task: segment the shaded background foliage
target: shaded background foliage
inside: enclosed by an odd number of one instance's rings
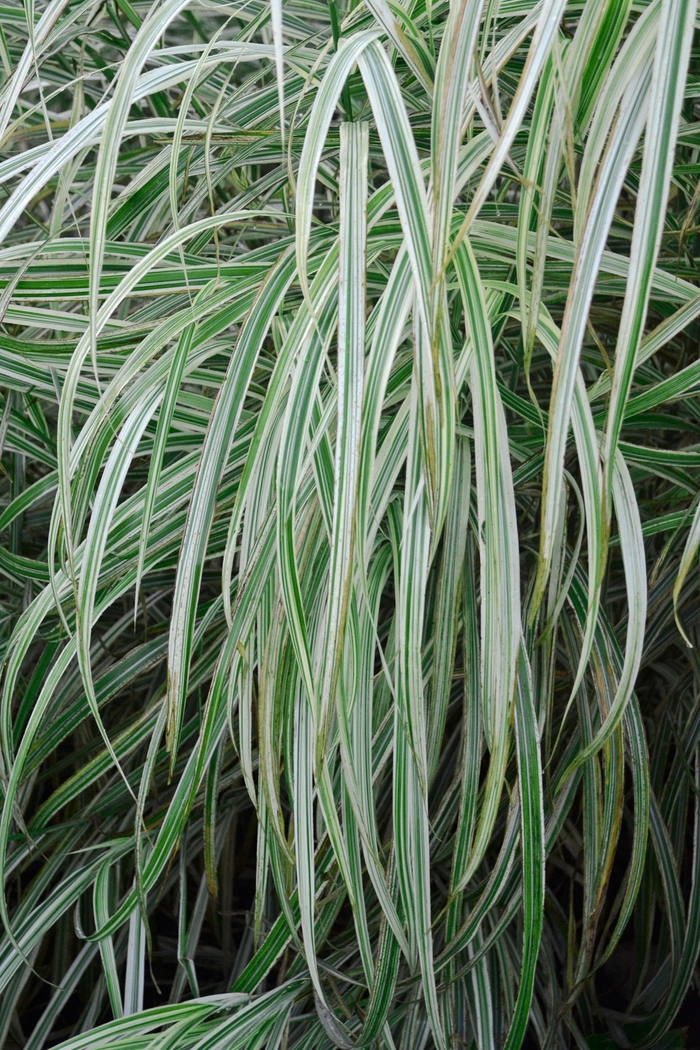
[[[700,161],[700,67],[691,0],[465,0],[405,3],[286,0],[0,4],[0,318],[2,752],[0,1043],[8,1047],[251,1048],[508,1046],[661,1045],[694,981],[700,940],[698,579]]]

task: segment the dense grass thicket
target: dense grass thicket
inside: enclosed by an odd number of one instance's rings
[[[700,610],[696,556],[700,541],[700,68],[695,0],[320,0],[0,0],[0,883],[0,1047],[30,1050],[324,1050],[335,1046],[397,1050],[660,1047],[699,974],[700,915]]]

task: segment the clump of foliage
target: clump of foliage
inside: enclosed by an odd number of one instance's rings
[[[2,692],[0,702],[1,1046],[169,1050],[385,1047],[389,1050],[587,1047],[587,1038],[645,1048],[662,1039],[693,983],[700,942],[700,611],[693,565],[700,538],[699,54],[694,48],[696,0],[369,0],[338,7],[335,0],[4,0],[0,10],[0,377]]]

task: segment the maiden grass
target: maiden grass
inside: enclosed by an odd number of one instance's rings
[[[436,0],[426,3],[253,0],[50,0],[39,5],[8,0],[0,9],[0,376],[1,534],[0,863],[0,1046],[182,1050],[375,1047],[391,1050],[585,1047],[596,1032],[623,1046],[658,1046],[695,981],[700,941],[700,728],[696,554],[700,546],[698,365],[698,65],[696,0]]]

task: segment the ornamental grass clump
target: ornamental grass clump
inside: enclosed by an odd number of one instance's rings
[[[658,1047],[693,990],[700,942],[700,608],[695,560],[700,541],[700,102],[696,0],[365,0],[338,7],[335,0],[5,0],[0,9],[0,646],[3,672],[0,702],[0,1048],[258,1050]]]

